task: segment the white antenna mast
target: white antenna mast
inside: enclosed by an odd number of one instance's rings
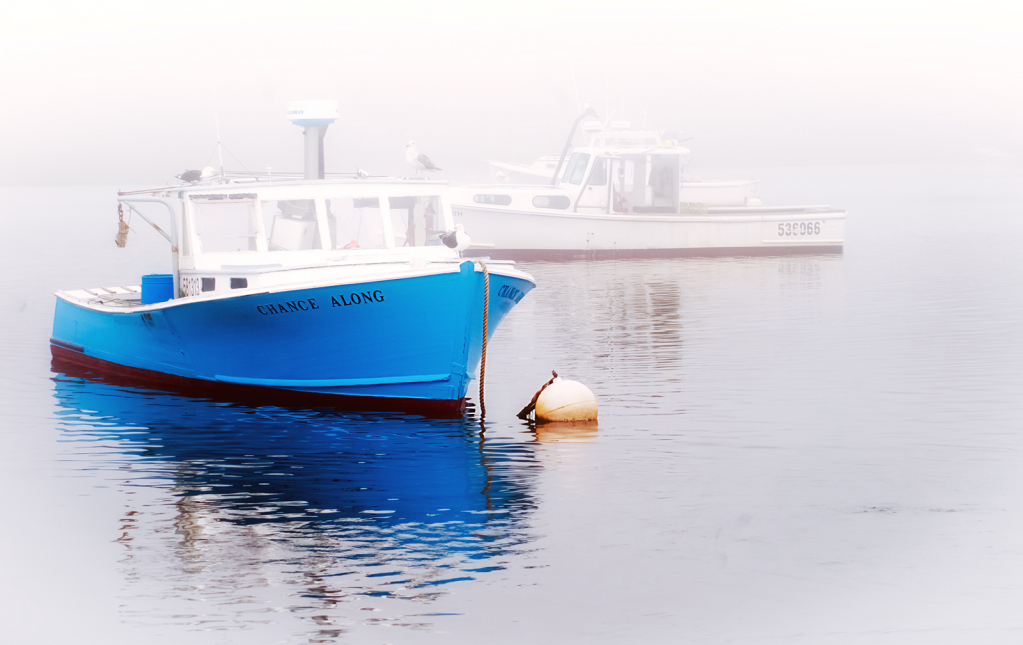
[[[222,147],[218,113],[215,109],[216,138],[217,136],[217,148],[219,159],[220,177],[222,183],[224,179],[223,147]]]
[[[208,70],[210,85],[210,95],[213,99],[217,144],[217,149],[219,161],[220,177],[221,184],[225,182],[225,178],[223,158],[223,147],[221,141],[221,137],[219,121],[218,98],[218,86],[215,82],[213,72],[213,67],[210,63]]]
[[[571,54],[569,54],[569,58],[570,70],[572,78],[575,95],[577,106],[577,112],[582,113],[583,109],[579,97],[578,87],[574,70],[574,65],[573,60]]]

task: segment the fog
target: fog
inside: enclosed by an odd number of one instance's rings
[[[218,118],[229,170],[301,170],[300,130],[283,119],[288,100],[337,99],[341,116],[326,137],[326,171],[345,172],[361,167],[373,173],[405,175],[404,146],[410,138],[444,170],[437,178],[468,182],[483,177],[489,160],[529,162],[539,155],[559,152],[573,118],[588,104],[603,118],[628,119],[634,127],[681,130],[696,168],[718,169],[800,165],[923,163],[1019,163],[1023,156],[1023,9],[1005,2],[821,3],[697,3],[547,2],[483,3],[194,2],[189,0],[152,6],[138,2],[26,3],[6,8],[0,30],[0,180],[4,185],[159,184],[185,169],[213,164]]]

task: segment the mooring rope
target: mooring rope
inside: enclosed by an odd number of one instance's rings
[[[488,323],[489,295],[489,275],[487,265],[481,260],[476,260],[482,269],[484,277],[484,291],[483,324],[482,349],[480,369],[479,388],[480,415],[481,421],[485,416],[486,411],[484,397],[485,371],[486,366]]]
[[[539,389],[534,395],[529,403],[516,415],[521,419],[527,419],[529,415],[534,412],[538,400],[542,392],[558,378],[558,375],[556,371],[552,370],[552,378]]]

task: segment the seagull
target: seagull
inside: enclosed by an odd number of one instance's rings
[[[202,176],[202,171],[198,170],[185,170],[182,174],[174,176],[182,181],[190,183],[198,181]]]
[[[442,233],[438,236],[446,247],[461,251],[469,247],[471,242],[470,238],[464,231],[462,224],[456,224],[453,231]]]
[[[428,171],[441,170],[425,155],[418,152],[415,141],[409,141],[406,147],[406,161],[410,166],[418,171]]]

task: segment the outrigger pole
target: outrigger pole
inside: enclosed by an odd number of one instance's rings
[[[588,116],[596,118],[597,114],[592,107],[587,107],[574,122],[568,138],[551,181],[551,186],[556,186],[563,163],[571,147],[575,132],[580,122]]]

